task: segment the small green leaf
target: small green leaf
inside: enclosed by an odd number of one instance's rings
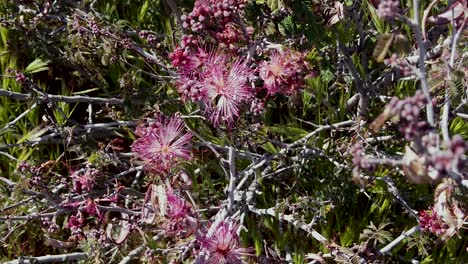
[[[149,6],[149,4],[150,4],[148,0],[146,0],[142,7],[141,8],[138,19],[140,22],[143,21],[144,18],[148,10]]]
[[[99,90],[101,88],[96,87],[94,88],[93,88],[85,90],[72,93],[74,95],[78,95],[85,94],[95,91]]]
[[[308,134],[308,132],[300,128],[291,127],[285,126],[270,126],[272,127],[267,127],[267,130],[271,132],[279,134],[286,137],[288,139],[293,140],[297,140],[303,137]]]
[[[40,58],[36,58],[33,62],[30,63],[24,71],[25,74],[30,74],[39,72],[44,71],[49,69],[47,66],[47,64],[51,61],[45,61]]]
[[[457,134],[461,135],[466,141],[468,138],[468,123],[465,122],[462,118],[458,117],[456,117],[452,122],[449,129],[451,134],[453,135]]]
[[[277,148],[270,142],[269,142],[262,144],[262,148],[263,148],[267,151],[272,154],[274,154],[278,152]]]
[[[101,57],[101,63],[105,66],[106,66],[110,65],[111,55],[107,53],[106,53],[102,56]]]
[[[37,127],[36,127],[26,134],[16,142],[19,144],[27,141],[31,141],[37,139],[46,133],[49,129],[48,127],[43,128]]]

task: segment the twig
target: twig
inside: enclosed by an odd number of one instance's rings
[[[235,164],[235,158],[234,149],[233,147],[229,147],[229,160],[228,158],[229,166],[229,177],[228,198],[228,206],[227,210],[230,212],[232,210],[234,203],[234,199],[236,187],[235,184],[236,179]]]
[[[356,122],[352,120],[347,120],[349,121],[345,121],[337,123],[331,125],[327,125],[321,126],[315,130],[311,132],[302,138],[286,146],[288,147],[285,148],[292,148],[300,145],[306,143],[308,139],[309,139],[315,135],[322,131],[339,128],[340,127],[347,126],[351,126],[355,124]]]
[[[27,203],[32,200],[36,198],[36,197],[33,196],[21,201],[9,206],[0,209],[0,213],[2,213],[8,210],[10,210],[19,206],[23,204]]]
[[[9,91],[8,90],[0,89],[0,96],[6,97],[12,99],[25,101],[35,99],[39,103],[57,102],[76,103],[110,104],[117,105],[122,105],[124,101],[123,99],[115,98],[106,98],[83,96],[67,96],[47,94],[42,96],[37,96],[37,97],[30,95],[32,94],[27,94]]]
[[[448,124],[450,108],[450,89],[446,88],[445,91],[445,95],[443,108],[441,124],[440,124],[445,145],[448,145],[450,141],[450,137],[449,133]],[[451,53],[448,67],[447,68],[447,75],[450,79],[450,74],[454,66],[455,62],[455,56],[457,49],[457,43],[461,32],[464,28],[467,20],[467,18],[465,18],[459,30],[456,29],[454,18],[452,18],[452,23],[454,32],[452,36]]]
[[[379,251],[381,252],[379,253],[384,254],[390,251],[390,250],[404,239],[408,237],[414,233],[420,230],[420,226],[418,225],[416,226],[415,226],[409,230],[403,233],[398,237],[391,242],[386,246]]]
[[[133,250],[125,257],[118,263],[121,264],[127,264],[131,262],[134,258],[140,257],[140,256],[143,252],[147,246],[146,245],[143,245],[139,246]]]
[[[419,50],[419,75],[421,83],[421,88],[425,96],[427,101],[426,108],[427,120],[430,126],[434,127],[435,123],[434,118],[434,112],[432,103],[432,99],[430,94],[426,74],[425,59],[427,51],[427,47],[425,42],[423,38],[423,34],[421,30],[419,11],[419,4],[420,0],[413,0],[413,7],[414,19],[412,20],[410,25],[412,26],[415,32]]]
[[[76,252],[74,253],[65,254],[57,255],[49,255],[38,257],[21,257],[15,260],[7,262],[4,263],[7,264],[29,264],[57,262],[66,262],[77,261],[88,257],[87,253]]]
[[[17,163],[19,160],[8,153],[0,151],[0,154],[5,156],[12,160],[16,161]]]
[[[416,219],[418,219],[417,212],[408,205],[408,204],[401,196],[398,189],[397,188],[394,184],[393,180],[390,177],[386,176],[381,178],[386,184],[389,192],[395,197],[410,214],[412,216]]]
[[[16,183],[6,178],[0,176],[0,181],[2,181],[8,185],[8,186],[12,186],[16,185]]]
[[[34,213],[30,215],[24,216],[10,216],[8,215],[4,217],[0,217],[0,221],[22,221],[26,220],[28,221],[33,219],[44,218],[50,218],[57,214],[59,212],[53,212],[51,213],[46,213],[40,214]]]
[[[21,114],[12,121],[6,124],[4,128],[1,130],[5,130],[13,126],[21,119],[25,116],[31,111],[35,108],[37,107],[37,103],[34,103],[32,106]]]
[[[259,215],[269,215],[290,223],[295,227],[303,230],[310,234],[314,238],[326,246],[330,244],[328,240],[309,225],[294,219],[295,218],[291,215],[286,215],[278,213],[275,208],[262,209],[258,209],[250,205],[249,204],[249,209],[250,211]]]

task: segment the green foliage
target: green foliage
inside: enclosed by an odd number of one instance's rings
[[[414,94],[420,83],[410,78],[389,82],[378,98],[371,95],[367,117],[359,116],[349,100],[356,92],[356,81],[342,57],[349,57],[361,77],[369,82],[365,89],[373,89],[372,82],[389,71],[382,63],[391,53],[406,54],[414,47],[412,32],[408,26],[395,27],[380,18],[370,2],[344,1],[344,16],[329,24],[335,1],[304,1],[262,0],[248,1],[245,23],[254,27],[254,41],[267,40],[307,54],[306,60],[317,76],[306,79],[306,87],[292,96],[278,95],[268,101],[262,115],[252,116],[243,108],[235,129],[215,128],[202,118],[193,118],[189,115],[203,115],[206,109],[194,102],[182,101],[170,73],[173,69],[167,57],[183,34],[168,1],[132,0],[92,1],[63,1],[63,16],[71,21],[39,20],[34,28],[21,28],[21,20],[28,21],[34,18],[25,16],[16,18],[19,24],[0,26],[0,53],[1,89],[14,92],[29,93],[6,69],[22,71],[35,84],[48,93],[64,96],[114,97],[124,100],[122,107],[109,104],[93,105],[61,102],[39,104],[32,110],[36,98],[24,102],[0,96],[0,176],[17,183],[14,190],[0,182],[0,209],[25,199],[31,174],[20,173],[18,167],[23,160],[38,166],[49,160],[58,162],[52,170],[43,175],[51,186],[62,180],[71,185],[69,174],[77,166],[86,165],[106,172],[103,178],[111,177],[140,164],[136,158],[128,158],[132,143],[138,136],[133,133],[134,125],[107,130],[84,129],[84,125],[149,118],[160,112],[169,115],[178,112],[188,116],[184,121],[188,128],[194,131],[193,161],[185,163],[165,178],[143,173],[143,180],[139,183],[135,174],[124,175],[113,183],[123,186],[122,193],[108,189],[125,198],[131,185],[136,195],[141,199],[149,183],[177,181],[176,172],[183,169],[193,180],[182,193],[190,193],[202,219],[210,219],[214,214],[212,209],[225,205],[215,203],[224,199],[229,181],[225,148],[232,147],[245,151],[235,156],[235,172],[248,182],[255,181],[259,186],[253,201],[240,207],[245,230],[241,232],[244,246],[254,248],[255,255],[282,258],[290,252],[293,263],[306,263],[306,253],[331,252],[332,247],[320,244],[307,232],[291,223],[309,225],[344,252],[356,256],[350,248],[365,245],[377,250],[416,224],[416,220],[407,214],[382,178],[391,176],[402,197],[417,211],[427,209],[433,202],[433,186],[411,184],[396,170],[383,166],[372,167],[370,179],[358,184],[352,182],[352,164],[349,149],[356,141],[367,136],[362,133],[373,119],[381,114],[387,97],[396,96],[402,98]],[[420,232],[405,239],[386,257],[388,262],[406,262],[416,258],[423,263],[457,263],[466,253],[466,239],[464,234],[439,244],[429,234]],[[13,229],[0,248],[0,262],[24,255],[44,255],[78,250],[95,251],[96,256],[102,256],[93,240],[69,250],[45,246],[45,229],[35,220],[25,225],[13,224]],[[428,66],[429,85],[433,94],[444,97],[446,88],[456,107],[466,100],[466,73],[452,68],[447,77],[444,64],[434,59],[434,65]],[[149,248],[162,251],[173,243],[172,239],[156,241],[147,234],[116,248],[116,255],[122,257],[140,244],[147,243]],[[356,120],[354,127],[325,129],[315,134],[296,149],[283,149],[285,145],[300,139],[322,126],[339,123],[348,120]],[[407,142],[390,140],[385,142],[367,143],[370,148],[378,148],[396,156],[401,154]],[[451,135],[459,134],[468,140],[468,125],[465,117],[450,117],[449,130]],[[6,215],[27,215],[33,212],[42,212],[41,198],[33,203],[0,212]],[[84,34],[75,27],[73,19],[84,28],[92,21],[112,36]],[[150,61],[125,45],[125,39],[138,44],[159,60],[159,64]],[[9,1],[0,1],[0,13],[5,19],[16,14],[18,7]],[[61,133],[67,137],[37,145],[31,143],[51,133]],[[260,209],[275,208],[275,215],[259,215],[248,210],[249,205]],[[157,44],[152,45],[137,35],[144,30],[155,34]],[[355,6],[366,34],[361,40],[359,24],[349,16]],[[186,13],[194,4],[190,1],[173,1],[182,13]],[[269,157],[266,166],[252,169],[248,166],[263,157]],[[393,126],[381,133],[399,137]],[[0,224],[0,234],[8,233],[7,224]],[[13,125],[6,125],[27,111],[26,115]],[[265,52],[252,58],[252,63],[258,63]],[[62,215],[57,222],[64,225],[69,220]],[[70,234],[58,233],[56,238],[67,239]],[[79,140],[75,136],[77,131],[86,131]],[[112,140],[123,140],[121,146],[114,146]],[[290,222],[280,219],[285,215],[295,220]],[[337,43],[345,45],[347,55]],[[109,218],[119,213],[113,212],[105,216]],[[246,187],[238,195],[246,195]],[[90,10],[86,15],[79,9]],[[312,154],[300,156],[309,150]]]

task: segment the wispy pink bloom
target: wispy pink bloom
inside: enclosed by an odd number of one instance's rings
[[[204,79],[202,87],[206,91],[207,109],[210,114],[210,119],[214,126],[218,126],[221,122],[228,125],[232,124],[239,115],[239,109],[241,105],[249,100],[252,96],[252,91],[248,85],[248,81],[251,76],[251,71],[241,59],[230,63],[226,54],[222,54],[219,52],[215,52],[210,55],[206,62],[206,68],[203,74]]]
[[[171,59],[178,72],[180,77],[177,83],[178,90],[184,100],[188,99],[200,103],[208,115],[210,120],[215,127],[221,124],[231,125],[239,115],[239,108],[253,96],[248,82],[253,73],[242,59],[232,60],[229,54],[225,53],[221,50],[211,51],[208,49],[199,47],[195,48],[186,48],[179,48],[171,54]]]
[[[144,161],[145,169],[158,173],[163,173],[167,172],[181,160],[189,160],[191,157],[190,145],[191,133],[184,133],[184,124],[181,118],[176,116],[168,118],[161,115],[154,122],[147,124],[142,124],[137,127],[136,133],[140,138],[135,141],[132,145],[132,149],[136,154],[136,156]]]
[[[200,243],[202,248],[208,256],[200,256],[196,263],[215,264],[242,264],[242,256],[249,255],[250,250],[240,246],[240,239],[236,232],[238,228],[238,225],[231,222],[223,222],[215,223],[209,229],[206,236],[196,238]]]
[[[307,69],[303,57],[300,53],[290,51],[288,50],[282,52],[275,50],[271,52],[271,56],[269,61],[262,61],[259,66],[259,75],[264,81],[264,86],[267,90],[269,95],[283,94],[288,95],[299,89],[303,86],[303,80]]]

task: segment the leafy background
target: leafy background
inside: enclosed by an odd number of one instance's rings
[[[22,72],[44,91],[51,94],[123,98],[123,105],[93,105],[94,123],[103,123],[118,120],[136,121],[146,113],[157,109],[167,113],[181,112],[186,115],[197,109],[195,104],[180,104],[172,80],[164,67],[149,62],[133,51],[120,48],[115,44],[126,37],[159,55],[163,65],[170,65],[166,58],[180,40],[181,30],[167,1],[160,0],[58,1],[53,13],[58,17],[34,21],[35,16],[21,10],[20,6],[36,9],[49,1],[0,1],[0,64],[2,89],[27,93],[8,73],[7,69],[15,69]],[[374,178],[363,187],[352,181],[350,156],[345,151],[357,138],[351,129],[321,131],[307,141],[307,146],[321,151],[323,156],[308,156],[298,161],[290,161],[296,152],[277,156],[270,164],[272,172],[291,164],[293,168],[262,179],[256,201],[256,208],[276,208],[276,215],[247,214],[242,238],[244,246],[253,247],[257,256],[277,256],[278,260],[290,253],[292,263],[304,263],[308,253],[331,251],[302,230],[281,219],[281,214],[292,215],[304,223],[315,222],[315,229],[342,250],[352,250],[366,243],[380,249],[403,232],[418,224],[389,190],[382,178],[390,177],[404,199],[417,211],[427,209],[432,203],[434,186],[409,184],[394,168],[378,167],[372,174]],[[278,153],[282,143],[290,143],[301,138],[317,127],[357,118],[347,103],[354,93],[354,79],[346,68],[343,56],[351,58],[361,76],[374,80],[389,70],[371,57],[380,36],[396,29],[410,41],[414,38],[406,26],[391,25],[381,20],[368,1],[344,1],[347,12],[358,14],[360,24],[348,16],[331,25],[327,25],[333,15],[333,1],[292,1],[260,0],[248,2],[246,18],[259,35],[274,43],[282,43],[307,53],[308,61],[318,73],[317,77],[308,81],[303,91],[291,97],[279,96],[268,102],[266,111],[261,117],[243,116],[233,131],[214,130],[202,120],[189,119],[185,122],[207,141],[219,145],[248,146],[249,150],[261,155]],[[85,161],[113,175],[130,164],[129,157],[112,158],[101,148],[116,139],[121,139],[124,154],[135,138],[131,126],[78,137],[68,141],[66,136],[60,140],[37,145],[23,145],[46,134],[53,127],[63,134],[88,122],[88,104],[74,103],[39,104],[33,100],[20,101],[0,96],[0,176],[17,183],[13,189],[0,182],[0,208],[5,208],[25,199],[26,179],[17,169],[21,161],[39,164],[49,160],[57,161],[50,183],[59,182],[62,174],[67,174],[67,168]],[[384,262],[407,262],[416,258],[422,263],[462,263],[467,261],[467,240],[463,230],[459,235],[443,243],[435,243],[438,238],[417,231],[393,249],[390,255],[380,258]],[[64,252],[46,244],[39,220],[25,222],[0,222],[0,232],[3,238],[0,249],[0,261],[7,261],[22,255],[38,256]],[[200,145],[195,147],[196,161],[183,167],[193,179],[191,192],[199,207],[206,208],[222,198],[226,180],[222,169],[207,148]],[[91,20],[115,35],[116,39],[82,35],[72,28],[74,16],[85,25]],[[399,80],[383,88],[383,95],[402,97],[413,95],[417,87],[415,80]],[[404,146],[395,128],[381,132],[382,136],[395,135],[397,139],[378,144],[378,148],[392,154],[400,152]],[[43,206],[37,201],[10,210],[0,209],[2,215],[28,215]],[[450,132],[468,138],[468,125],[463,118],[451,118]],[[380,114],[385,104],[376,98],[370,98],[367,120],[371,120]],[[140,30],[155,32],[158,45],[150,47],[134,33]],[[133,236],[117,255],[125,256],[140,240]],[[175,1],[183,13],[189,12],[194,4],[190,1]],[[454,84],[457,99],[464,97],[462,81]],[[79,245],[75,250],[88,250],[101,257],[91,245]],[[12,127],[6,125],[28,109],[27,114]],[[238,171],[247,168],[249,160],[238,160]],[[349,54],[343,55],[336,43],[346,45]],[[346,166],[336,167],[329,157]],[[429,74],[437,75],[437,67],[433,66]],[[133,173],[122,179],[131,182]],[[262,124],[259,129],[252,126],[255,122]],[[153,248],[164,246],[153,241]],[[360,36],[360,26],[365,32],[365,37]],[[206,218],[214,213],[207,211]],[[251,258],[252,263],[261,259]]]

